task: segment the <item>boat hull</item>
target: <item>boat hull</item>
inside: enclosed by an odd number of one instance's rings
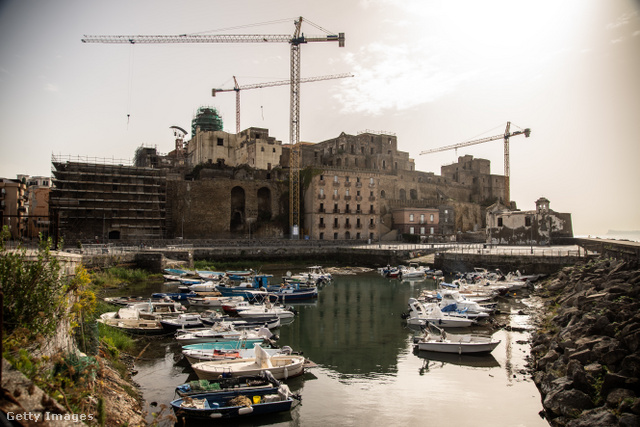
[[[443,353],[466,354],[472,354],[491,353],[501,341],[490,341],[492,342],[480,343],[442,342],[420,342],[416,345],[420,351],[427,351]]]
[[[191,399],[200,400],[205,399],[207,407],[201,409],[195,408],[187,408],[182,406],[184,399],[178,399],[171,402],[172,409],[179,420],[181,418],[205,420],[242,418],[252,416],[258,416],[291,410],[293,399],[290,397],[283,397],[269,389],[267,390],[255,390],[251,391],[251,398],[254,403],[249,406],[226,406],[228,401],[246,392],[242,390],[189,396]]]
[[[304,357],[300,356],[275,356],[271,358],[273,366],[263,368],[255,363],[255,359],[242,359],[227,361],[213,361],[197,363],[191,366],[200,379],[216,379],[223,375],[226,375],[231,377],[260,375],[262,371],[268,370],[276,379],[285,379],[303,374],[304,366]]]

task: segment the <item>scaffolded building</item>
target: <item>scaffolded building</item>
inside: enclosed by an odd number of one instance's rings
[[[50,197],[50,207],[53,217],[54,234],[62,237],[68,242],[79,241],[83,242],[92,241],[103,242],[120,239],[133,240],[159,239],[165,237],[167,216],[166,201],[166,170],[126,165],[121,161],[106,159],[93,159],[90,163],[86,159],[52,156],[52,174],[54,187]]]

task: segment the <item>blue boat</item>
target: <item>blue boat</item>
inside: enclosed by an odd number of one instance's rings
[[[183,398],[175,400],[170,403],[177,419],[185,418],[189,420],[235,419],[253,416],[262,416],[291,410],[293,403],[293,396],[286,385],[281,385],[276,393],[272,388],[247,390],[240,389],[187,396]]]
[[[318,291],[317,287],[301,287],[297,284],[287,284],[283,286],[271,286],[268,288],[270,300],[273,302],[277,301],[284,302],[300,301],[318,298]]]

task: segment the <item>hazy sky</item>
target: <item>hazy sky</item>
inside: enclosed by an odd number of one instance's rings
[[[396,133],[400,150],[409,152],[419,170],[436,172],[465,153],[491,160],[492,173],[503,174],[503,143],[498,140],[455,151],[419,156],[420,151],[502,133],[508,120],[515,129],[531,127],[531,138],[511,138],[511,197],[522,210],[534,209],[534,200],[545,195],[555,211],[572,213],[575,235],[604,234],[610,229],[640,231],[640,0],[431,1],[425,0],[222,1],[116,0],[0,0],[0,177],[15,178],[16,174],[50,175],[52,154],[131,159],[139,145],[156,146],[162,154],[173,149],[172,125],[189,129],[195,110],[202,105],[215,106],[222,115],[226,131],[235,132],[235,95],[227,92],[211,98],[211,88],[231,88],[234,74],[241,85],[289,78],[290,49],[288,44],[83,44],[82,35],[203,34],[222,29],[231,34],[292,34],[297,15],[327,30],[346,33],[346,47],[340,49],[336,43],[310,43],[301,47],[302,78],[350,72],[357,77],[301,85],[301,140],[315,142],[367,130]],[[282,87],[242,91],[242,129],[252,126],[269,128],[271,136],[289,143],[289,88]],[[304,35],[323,35],[315,26],[303,24]],[[272,25],[247,25],[275,21]]]

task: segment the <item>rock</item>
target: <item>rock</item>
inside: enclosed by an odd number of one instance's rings
[[[636,427],[640,426],[640,417],[634,414],[628,413],[623,413],[620,417],[618,422],[618,426],[623,427]]]
[[[633,391],[623,388],[619,388],[610,391],[606,398],[606,405],[611,408],[614,409],[618,408],[625,399],[629,399],[631,400],[635,399],[635,395]]]
[[[556,389],[547,395],[543,402],[544,409],[554,414],[569,417],[576,417],[581,414],[582,411],[593,408],[593,403],[590,397],[585,393],[579,390],[573,389],[568,390],[560,389]]]
[[[572,420],[566,424],[566,427],[592,427],[596,426],[601,427],[611,427],[618,426],[618,421],[615,415],[603,408],[597,408],[592,410],[583,412],[579,418]]]
[[[618,388],[628,388],[634,390],[638,387],[638,377],[630,377],[618,374],[612,373],[605,374],[601,390],[601,395],[606,396],[612,390]]]

